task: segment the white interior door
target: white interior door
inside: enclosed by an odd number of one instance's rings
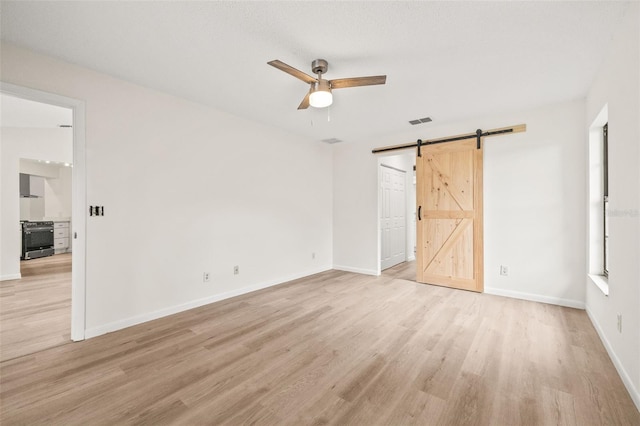
[[[381,233],[381,269],[383,270],[406,261],[406,175],[404,171],[398,170],[384,165],[380,165],[381,198],[380,219]]]

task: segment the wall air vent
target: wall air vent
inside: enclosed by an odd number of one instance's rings
[[[431,122],[433,120],[429,117],[425,117],[419,119],[411,120],[408,122],[412,125],[417,125],[419,124]]]
[[[342,140],[335,138],[327,138],[329,139],[324,139],[320,141],[326,143],[330,144],[334,144],[343,142]]]

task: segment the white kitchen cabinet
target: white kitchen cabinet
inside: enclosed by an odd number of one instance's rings
[[[70,251],[70,222],[66,221],[61,222],[54,222],[54,244],[55,254],[65,253]]]

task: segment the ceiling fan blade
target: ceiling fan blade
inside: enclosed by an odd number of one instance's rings
[[[333,89],[338,89],[343,88],[363,86],[374,85],[380,85],[386,83],[386,75],[381,75],[379,76],[360,77],[352,78],[346,78],[340,79],[330,80],[332,90]]]
[[[312,77],[301,71],[285,63],[278,60],[269,61],[268,64],[295,77],[307,83],[312,83],[316,81],[316,78]]]
[[[311,92],[308,92],[307,94],[300,104],[297,110],[306,109],[309,107],[309,100]]]

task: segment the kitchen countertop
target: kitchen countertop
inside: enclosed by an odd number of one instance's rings
[[[21,218],[20,223],[27,222],[71,222],[71,218],[59,218],[61,217],[56,218],[44,217],[46,218],[34,219],[28,219],[30,220],[22,219]]]

